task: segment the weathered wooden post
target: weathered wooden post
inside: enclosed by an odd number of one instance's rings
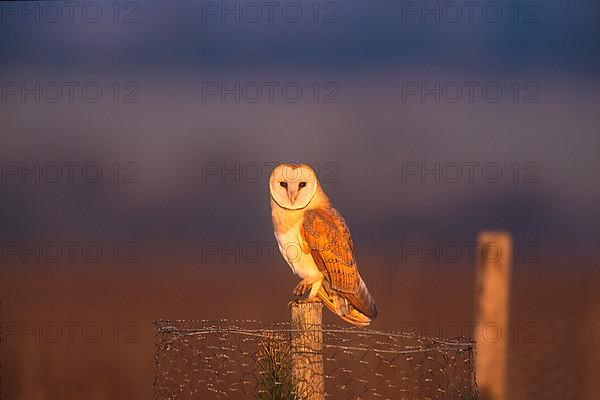
[[[508,313],[510,301],[510,281],[512,258],[512,239],[509,233],[486,231],[479,234],[477,249],[476,294],[476,317],[475,338],[477,347],[476,360],[476,366],[477,382],[482,400],[507,400],[507,357],[509,329]]]
[[[324,373],[323,354],[322,305],[321,301],[307,301],[299,300],[291,303],[291,336],[292,358],[292,373],[298,392],[303,400],[324,400]]]

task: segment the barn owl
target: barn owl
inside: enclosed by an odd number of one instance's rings
[[[349,323],[359,326],[367,326],[378,315],[375,303],[359,273],[353,253],[353,243],[347,226],[342,216],[331,204],[320,184],[314,171],[307,165],[280,164],[272,172],[269,181],[273,227],[280,252],[294,274],[302,278],[293,291],[294,295],[301,296],[308,292],[308,300],[321,301],[333,312]]]

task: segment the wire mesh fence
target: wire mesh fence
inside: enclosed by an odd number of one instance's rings
[[[160,320],[155,323],[156,342],[154,395],[156,400],[171,399],[281,399],[300,400],[317,398],[311,391],[310,382],[303,382],[305,374],[294,373],[298,348],[294,348],[292,338],[295,333],[288,323],[265,323],[254,321],[172,321]],[[333,399],[451,399],[470,400],[478,398],[474,369],[474,342],[463,338],[451,339],[424,338],[408,334],[382,332],[362,329],[323,326],[322,333],[321,365],[312,371],[323,374],[324,390],[323,397]]]

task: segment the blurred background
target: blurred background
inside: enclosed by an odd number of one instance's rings
[[[484,2],[409,1],[221,2],[148,0],[141,2],[1,2],[0,7],[0,211],[1,391],[4,399],[149,399],[152,395],[155,347],[152,321],[159,319],[241,319],[284,322],[296,280],[274,246],[267,182],[270,170],[277,162],[305,162],[317,169],[326,192],[351,226],[359,267],[381,311],[373,329],[404,331],[438,337],[473,336],[475,261],[471,250],[479,232],[486,229],[510,231],[514,244],[509,343],[509,391],[511,399],[596,399],[598,394],[600,309],[598,252],[600,181],[599,6],[596,1]]]

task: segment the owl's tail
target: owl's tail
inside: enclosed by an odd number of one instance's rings
[[[328,309],[339,316],[345,321],[356,326],[364,327],[369,325],[373,319],[377,317],[377,309],[374,301],[361,278],[359,288],[356,294],[351,294],[338,292],[332,289],[328,281],[324,281],[318,293],[319,297]]]

